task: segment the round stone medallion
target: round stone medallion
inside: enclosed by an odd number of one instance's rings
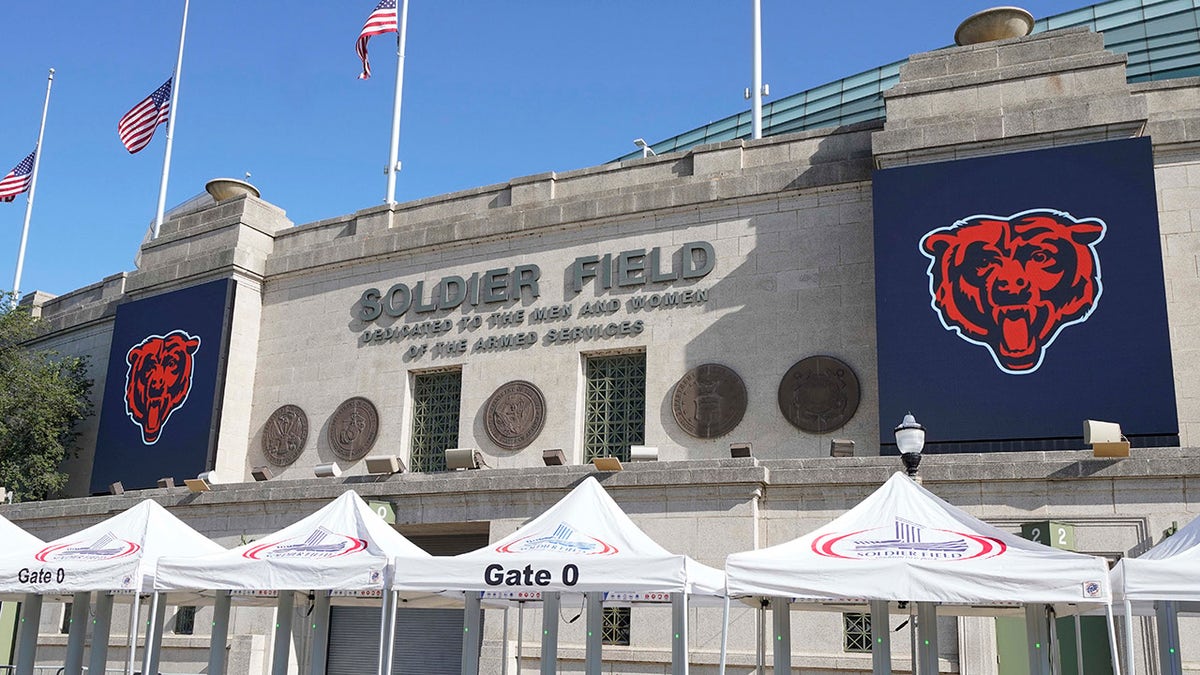
[[[329,425],[329,443],[335,455],[345,461],[357,461],[368,453],[376,440],[379,424],[379,417],[376,408],[367,398],[353,397],[342,403],[332,415]]]
[[[791,424],[804,431],[816,434],[826,433],[841,428],[854,416],[860,401],[860,383],[854,371],[845,363],[831,356],[812,356],[799,361],[789,369],[781,381],[778,392],[778,400],[781,412]]]
[[[485,429],[489,438],[499,447],[508,450],[517,450],[528,446],[540,433],[544,427],[546,411],[544,396],[536,386],[526,381],[512,381],[501,386],[489,397],[484,407]]]
[[[283,467],[290,465],[298,459],[306,442],[308,433],[308,420],[303,410],[295,405],[288,404],[279,408],[271,414],[266,423],[262,437],[262,448],[267,461],[273,465]]]
[[[737,373],[726,366],[711,363],[701,365],[686,373],[675,386],[672,398],[672,412],[679,427],[693,437],[704,439],[718,438],[732,431],[741,422],[747,407],[747,391],[743,381]]]

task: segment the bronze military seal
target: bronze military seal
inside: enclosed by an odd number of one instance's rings
[[[778,389],[778,400],[781,412],[791,424],[806,432],[817,434],[833,431],[845,425],[854,416],[860,401],[860,387],[858,377],[847,364],[834,357],[821,355],[805,358],[793,365],[784,376]]]
[[[675,386],[672,398],[672,412],[679,427],[693,437],[705,439],[717,438],[730,432],[741,422],[747,407],[747,391],[743,381],[737,373],[726,366],[711,363],[701,365],[687,372]]]
[[[355,461],[365,456],[370,450],[376,440],[379,424],[379,417],[376,408],[367,398],[354,397],[345,401],[339,406],[330,419],[328,437],[331,448],[337,457],[345,461]]]
[[[489,438],[499,447],[508,450],[517,450],[528,446],[541,432],[545,424],[546,409],[544,396],[536,386],[526,381],[511,381],[501,386],[489,397],[484,407],[485,430]]]
[[[302,453],[308,434],[308,420],[303,410],[295,405],[288,404],[280,407],[272,413],[265,424],[262,436],[262,450],[268,462],[275,466],[284,467],[294,463]]]

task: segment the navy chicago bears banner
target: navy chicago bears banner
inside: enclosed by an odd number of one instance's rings
[[[930,450],[961,451],[1080,448],[1083,419],[1116,420],[1135,445],[1179,443],[1150,139],[1137,138],[881,170],[874,177],[875,248],[881,444],[894,448],[893,428],[909,410],[928,428]]]
[[[219,419],[219,402],[223,387],[230,315],[235,285],[231,280],[220,280],[118,306],[113,333],[91,482],[92,493],[105,492],[110,484],[120,480],[126,488],[152,487],[162,477],[191,478],[206,470],[216,442]]]

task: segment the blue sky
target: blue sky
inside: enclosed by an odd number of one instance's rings
[[[410,0],[397,200],[401,202],[552,170],[563,171],[601,164],[633,149],[633,138],[656,141],[749,108],[741,96],[750,79],[750,0],[676,0],[595,2],[527,0],[518,3]],[[196,0],[191,4],[167,206],[199,194],[208,178],[252,174],[251,181],[298,225],[356,211],[383,202],[395,68],[394,36],[371,40],[373,80],[361,82],[353,43],[375,0],[265,2]],[[165,141],[165,124],[145,151],[129,156],[116,137],[117,119],[172,75],[184,0],[108,0],[104,2],[8,3],[0,11],[0,31],[7,55],[0,65],[0,175],[18,163],[36,143],[48,67],[56,71],[21,290],[62,294],[133,267],[133,258],[155,210]],[[997,3],[993,0],[923,0],[916,2],[762,0],[764,78],[777,98],[952,42],[954,29],[969,14]],[[0,204],[0,288],[11,289],[26,198]],[[1040,0],[1022,5],[1039,18],[1087,5],[1079,0]]]

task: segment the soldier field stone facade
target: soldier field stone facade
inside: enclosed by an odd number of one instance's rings
[[[584,435],[586,360],[607,355],[645,354],[644,445],[657,447],[658,459],[606,476],[603,485],[643,529],[667,548],[721,568],[725,555],[798,537],[848,510],[900,467],[897,457],[880,456],[872,173],[876,169],[1144,136],[1152,143],[1180,447],[1138,448],[1125,460],[1098,460],[1087,450],[929,456],[920,468],[927,489],[999,527],[1019,532],[1022,523],[1051,520],[1073,524],[1077,550],[1108,556],[1138,555],[1160,540],[1164,529],[1196,517],[1200,464],[1200,154],[1200,77],[1128,85],[1124,57],[1104,50],[1102,37],[1081,28],[1068,30],[914,55],[886,96],[887,120],[701,148],[563,173],[542,174],[296,226],[279,207],[250,196],[200,206],[167,220],[158,239],[142,246],[139,268],[56,298],[34,292],[23,301],[54,328],[43,343],[64,353],[89,356],[96,393],[104,391],[116,306],[222,278],[236,283],[212,467],[221,479],[212,492],[196,496],[177,488],[88,497],[100,420],[83,422],[80,452],[68,460],[70,499],[1,507],[0,513],[44,539],[62,536],[150,497],[222,545],[236,545],[294,522],[350,488],[394,507],[399,531],[418,538],[496,540],[544,510],[591,471]],[[412,472],[377,478],[334,446],[333,411],[353,396],[369,400],[378,416],[371,454],[395,454],[409,464],[413,448],[414,377],[458,372],[457,447],[479,449],[488,468],[465,472]],[[820,432],[801,430],[779,408],[781,378],[802,359],[827,355],[853,370],[856,400],[843,426]],[[733,371],[744,386],[744,416],[725,434],[688,432],[672,408],[677,382],[705,363]],[[870,672],[870,655],[844,651],[840,612],[802,612],[792,618],[793,667],[807,674]],[[634,608],[628,645],[605,647],[605,664],[615,673],[662,673],[670,656],[669,609]],[[996,631],[992,619],[942,617],[939,624],[942,672],[998,674]],[[239,608],[230,633],[229,674],[269,673],[272,621],[268,610]],[[201,607],[193,635],[166,635],[163,672],[200,673],[207,662],[207,610]],[[516,620],[486,611],[482,673],[515,672]],[[720,647],[720,610],[690,608],[692,673],[715,673]],[[749,672],[755,663],[757,611],[734,606],[730,642],[732,672]],[[1138,620],[1132,640],[1142,672],[1157,672],[1152,620]],[[43,619],[39,664],[59,661],[66,639],[49,609]],[[581,622],[563,625],[559,660],[577,671],[584,657]],[[536,411],[543,426],[533,439],[500,443],[487,415],[508,415],[504,423],[527,430]],[[523,641],[523,673],[538,667],[540,620],[530,608]],[[307,417],[299,454],[280,439],[298,437],[276,414],[294,405]],[[540,412],[531,393],[497,405],[492,394],[517,380],[533,385],[544,400]],[[828,457],[834,438],[856,440],[856,457]],[[307,633],[294,637],[294,662],[307,669]],[[314,466],[337,462],[343,477],[314,479]],[[114,619],[112,662],[123,659],[120,615]],[[567,466],[543,466],[542,451],[562,448]],[[730,443],[752,443],[753,458],[730,459]],[[895,639],[896,664],[907,664],[907,640]],[[275,477],[252,483],[252,469],[267,464]],[[1200,639],[1200,627],[1184,621],[1185,641]],[[821,404],[846,410],[836,396]]]

